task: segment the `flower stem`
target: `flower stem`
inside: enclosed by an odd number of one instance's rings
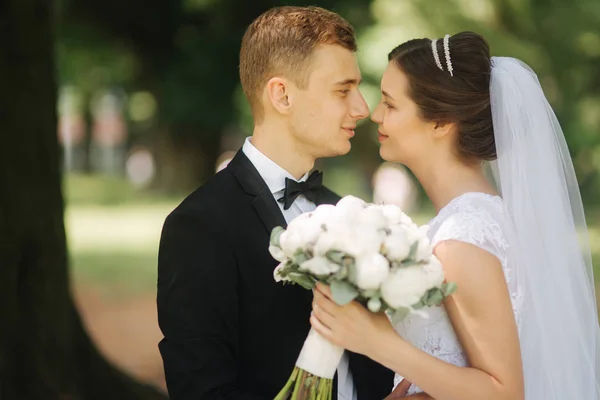
[[[285,385],[275,398],[274,400],[286,400],[290,398],[290,393],[299,373],[299,368],[295,367],[289,379]]]

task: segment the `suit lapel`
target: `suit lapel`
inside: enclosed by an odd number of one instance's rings
[[[252,204],[264,227],[269,234],[276,226],[288,227],[280,208],[268,187],[254,166],[241,150],[240,150],[229,164],[227,168],[237,180],[246,194],[253,197]]]
[[[275,227],[280,226],[286,228],[287,224],[279,206],[268,187],[252,163],[245,155],[241,149],[229,164],[227,168],[239,182],[242,188],[248,195],[253,196],[252,204],[266,230],[270,233]],[[340,200],[340,196],[323,186],[317,194],[316,205],[327,204],[335,204]]]

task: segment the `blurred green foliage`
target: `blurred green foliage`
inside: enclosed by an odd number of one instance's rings
[[[236,0],[133,0],[125,3],[120,0],[65,0],[59,9],[57,53],[60,82],[90,94],[110,88],[118,88],[131,100],[142,95],[154,102],[151,111],[131,116],[135,106],[130,102],[127,111],[133,140],[154,144],[157,153],[168,147],[173,152],[191,152],[190,160],[200,160],[198,165],[181,163],[170,170],[195,174],[195,179],[183,181],[197,184],[213,173],[214,162],[222,150],[235,150],[229,142],[221,143],[223,135],[239,137],[251,133],[252,122],[247,105],[239,86],[237,66],[240,41],[246,26],[260,13],[272,6],[315,4],[337,11],[357,27],[359,42],[359,58],[364,78],[361,89],[371,107],[379,100],[379,80],[387,61],[387,53],[396,45],[413,37],[437,37],[464,30],[473,30],[483,34],[489,41],[494,55],[514,56],[522,59],[536,71],[561,123],[571,150],[586,206],[595,206],[600,198],[600,33],[600,2],[593,0],[572,0],[569,4],[556,0],[364,0],[283,1],[273,0],[248,1]],[[366,122],[361,125],[351,154],[338,160],[323,160],[324,167],[342,167],[359,172],[351,175],[363,182],[351,183],[337,179],[329,184],[345,192],[363,193],[369,190],[369,177],[380,162],[373,124]],[[168,184],[177,177],[168,174],[163,183]],[[163,169],[170,161],[166,158],[159,167]]]

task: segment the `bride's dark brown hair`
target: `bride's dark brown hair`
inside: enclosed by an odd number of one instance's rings
[[[410,40],[398,46],[389,53],[388,59],[396,64],[409,80],[409,97],[417,104],[422,120],[440,123],[455,123],[457,128],[457,155],[463,160],[469,162],[484,160],[492,160],[496,158],[496,150],[493,131],[489,89],[491,68],[490,50],[487,42],[482,36],[472,32],[462,32],[449,37],[449,49],[453,72],[452,77],[448,70],[442,39],[437,40],[436,47],[443,70],[439,69],[434,58],[431,40],[426,38]]]

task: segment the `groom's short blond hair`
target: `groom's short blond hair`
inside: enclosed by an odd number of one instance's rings
[[[255,19],[247,29],[243,37],[240,54],[240,77],[242,88],[251,106],[255,121],[261,121],[263,112],[260,96],[265,85],[273,76],[280,75],[290,79],[301,88],[307,88],[310,72],[310,57],[314,49],[320,44],[332,44],[341,46],[353,52],[357,49],[354,29],[349,22],[334,12],[318,7],[311,6],[307,7],[284,6],[270,9]]]

